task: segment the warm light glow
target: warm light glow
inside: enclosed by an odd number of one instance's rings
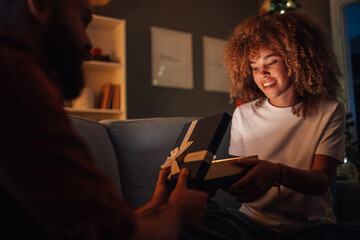
[[[271,0],[264,0],[263,4],[262,5],[259,10],[259,14],[260,16],[265,15],[269,12],[270,7],[271,3]]]
[[[111,1],[109,0],[89,0],[90,5],[95,6],[103,6],[109,3]]]
[[[344,163],[348,163],[346,162],[348,161],[346,157],[344,159]]]

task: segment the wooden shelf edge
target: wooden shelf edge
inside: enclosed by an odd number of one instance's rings
[[[95,68],[112,69],[116,69],[124,67],[124,65],[120,63],[116,62],[110,62],[98,61],[93,60],[89,61],[84,61],[83,63],[83,67],[88,68]]]

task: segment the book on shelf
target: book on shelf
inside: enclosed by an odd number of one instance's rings
[[[100,108],[103,109],[107,109],[109,99],[110,99],[111,83],[107,83],[103,85],[101,89],[100,100]]]
[[[118,110],[120,110],[120,87],[121,89],[120,85],[116,84],[117,85],[113,85],[113,96],[111,109]]]
[[[117,84],[107,83],[103,85],[101,89],[100,100],[100,108],[103,109],[113,109],[120,110],[120,85]]]
[[[176,141],[174,147],[166,161],[161,167],[164,168],[171,167],[171,172],[168,178],[170,183],[175,183],[182,168],[188,168],[190,173],[189,175],[188,186],[191,188],[209,191],[230,186],[243,176],[248,170],[234,163],[240,158],[253,159],[257,159],[257,156],[233,157],[215,160],[217,150],[228,128],[231,118],[230,114],[222,113],[208,117],[196,120],[185,124]]]

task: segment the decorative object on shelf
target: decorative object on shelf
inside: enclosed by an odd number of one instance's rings
[[[93,48],[90,59],[92,60],[99,61],[110,62],[110,56],[108,55],[103,55],[102,53],[102,49],[98,47],[94,47],[96,48]]]
[[[80,96],[72,101],[72,108],[77,109],[89,109],[94,108],[94,93],[92,89],[87,87],[86,87],[81,90]]]
[[[101,57],[102,55],[102,49],[98,47],[94,47],[96,48],[93,48],[92,52],[92,56],[95,57]]]
[[[103,6],[109,3],[111,1],[109,0],[89,0],[90,5],[95,6]]]
[[[298,1],[294,0],[264,0],[264,1],[262,5],[259,10],[259,15],[274,14],[282,14],[286,12],[286,11],[290,11],[295,10],[301,7],[302,6],[296,2]]]

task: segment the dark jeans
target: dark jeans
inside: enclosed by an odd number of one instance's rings
[[[209,200],[207,204],[206,213],[199,226],[189,229],[183,230],[181,234],[180,239],[192,240],[205,239],[252,240],[340,240],[360,240],[360,222],[327,224],[291,232],[279,233],[267,228],[261,226],[236,209],[224,208],[213,201]]]

